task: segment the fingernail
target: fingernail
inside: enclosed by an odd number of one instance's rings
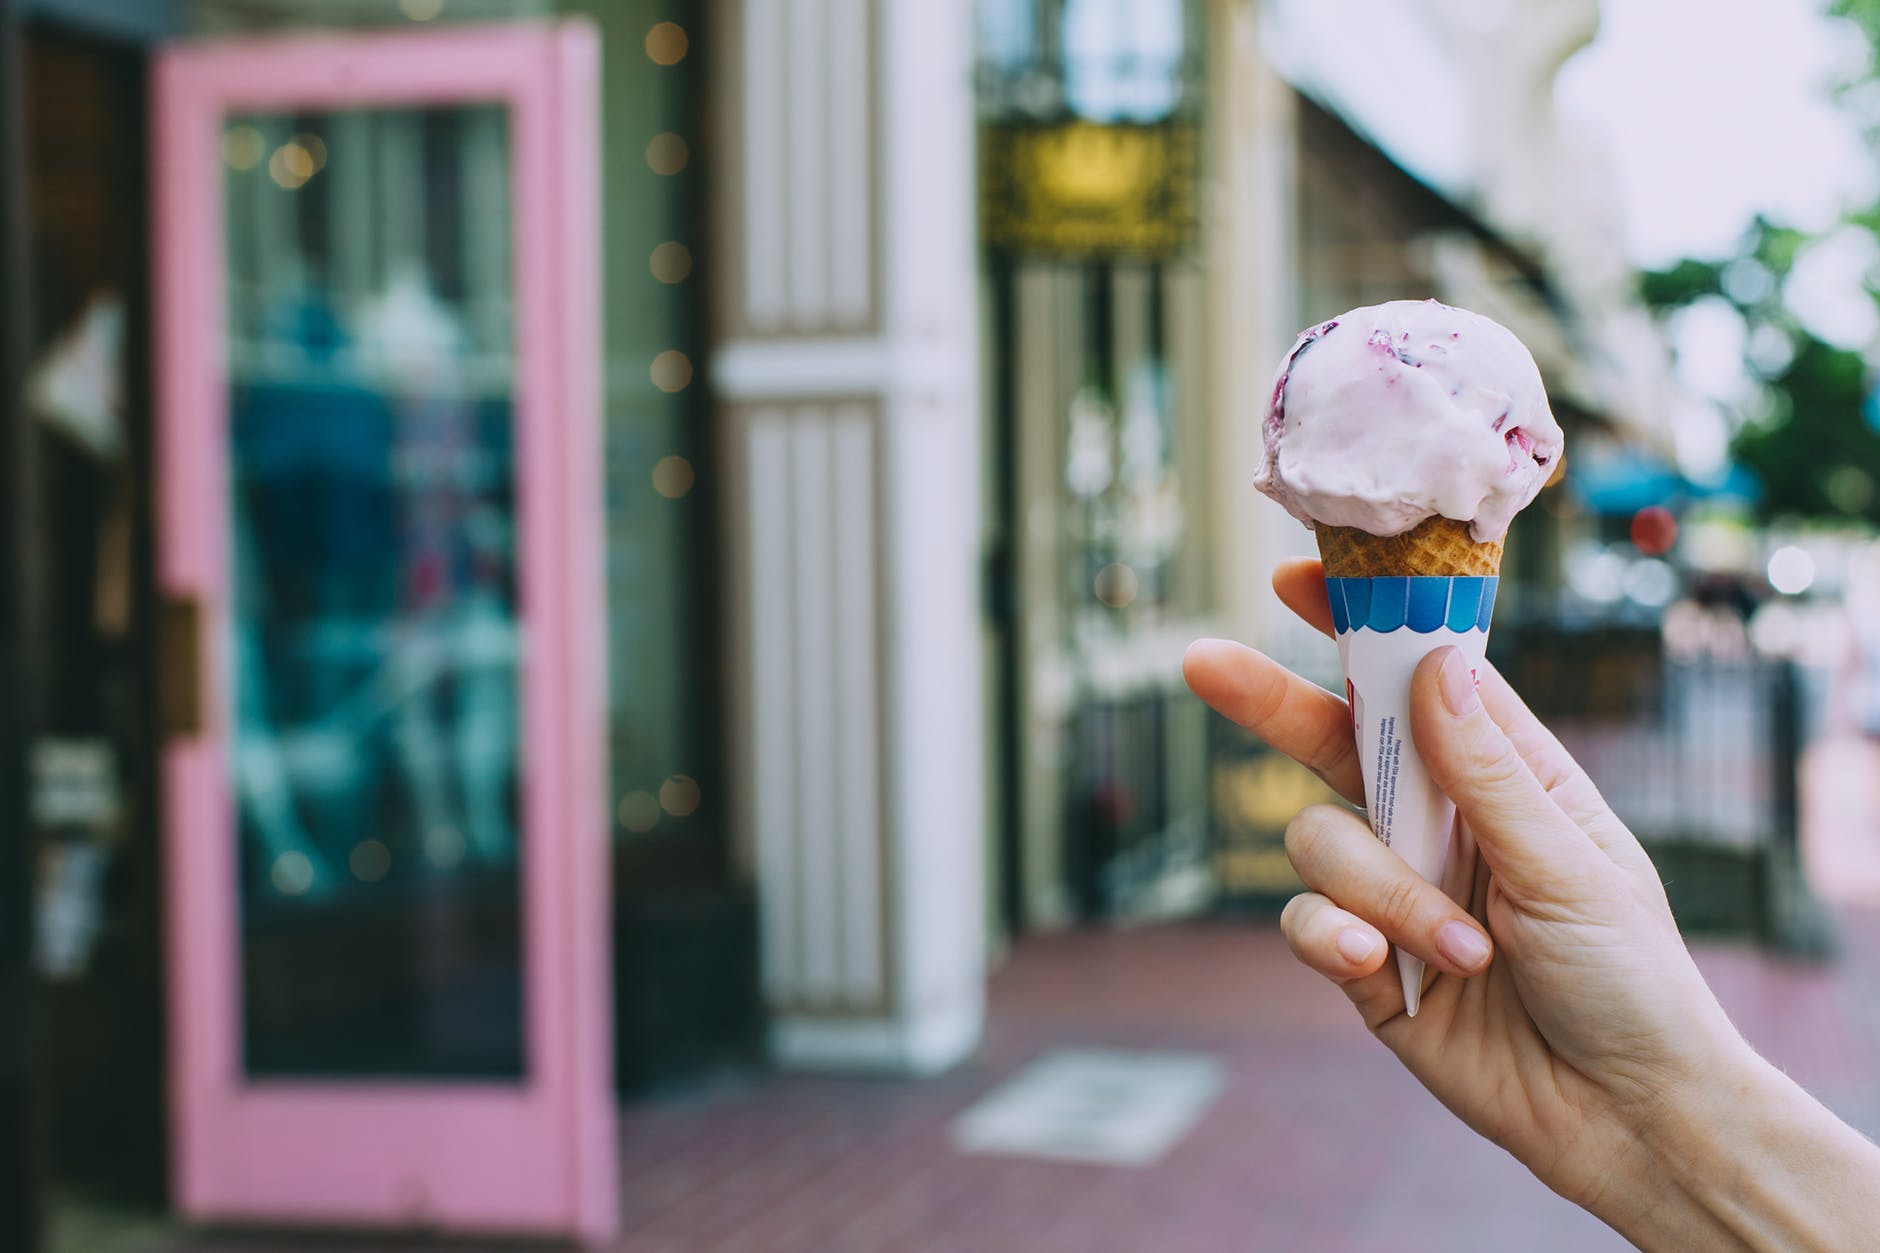
[[[1445,705],[1454,716],[1461,717],[1474,712],[1479,703],[1474,672],[1457,649],[1449,648],[1440,668],[1439,681]]]
[[[1438,950],[1445,958],[1463,970],[1474,971],[1489,959],[1490,948],[1487,940],[1476,930],[1461,922],[1452,921],[1440,928],[1436,941]]]
[[[1358,928],[1347,928],[1337,937],[1336,946],[1340,954],[1348,961],[1355,965],[1363,965],[1376,950],[1378,941],[1376,937]]]

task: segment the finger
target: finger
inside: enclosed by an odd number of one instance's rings
[[[1376,927],[1387,939],[1439,970],[1466,977],[1488,966],[1493,947],[1485,928],[1439,886],[1428,882],[1376,838],[1358,815],[1326,804],[1303,810],[1288,826],[1284,840],[1289,859],[1305,885]]]
[[[1316,559],[1294,558],[1281,561],[1275,568],[1272,578],[1274,591],[1282,603],[1313,628],[1328,636],[1333,635],[1333,620],[1329,603],[1322,563]]]
[[[1390,948],[1376,929],[1318,893],[1307,892],[1293,898],[1282,913],[1281,926],[1290,950],[1300,962],[1337,983],[1358,1011],[1367,1028],[1375,1032],[1398,1017],[1404,1017],[1405,1000],[1397,964],[1388,960]],[[1375,943],[1361,959],[1353,957],[1361,946]]]
[[[1476,689],[1474,672],[1457,648],[1447,646],[1430,653],[1415,670],[1411,692],[1413,738],[1433,779],[1454,801],[1475,836],[1483,856],[1505,890],[1530,903],[1559,897],[1561,886],[1585,885],[1613,866],[1582,829],[1560,809],[1504,731],[1489,714]]]
[[[1481,669],[1481,696],[1495,721],[1502,726],[1525,762],[1567,815],[1573,818],[1617,863],[1656,886],[1657,874],[1632,832],[1612,812],[1590,778],[1499,672],[1489,665]],[[1301,619],[1328,636],[1334,633],[1321,562],[1299,557],[1280,562],[1274,572],[1273,585],[1278,598]]]
[[[1436,974],[1434,968],[1426,969],[1424,993],[1419,1018],[1413,1019],[1407,1015],[1402,978],[1396,962],[1391,960],[1380,970],[1345,984],[1342,989],[1358,1012],[1365,1027],[1394,1049],[1400,1047],[1387,1032],[1396,1030],[1399,1023],[1412,1030],[1411,1024],[1423,1023],[1425,1031],[1433,1018],[1427,1011],[1431,1003],[1430,986]]]
[[[1292,897],[1281,914],[1280,925],[1289,947],[1300,962],[1340,984],[1377,971],[1384,965],[1389,951],[1386,939],[1376,928],[1317,893],[1309,892]]]
[[[1502,675],[1485,665],[1481,673],[1480,695],[1492,719],[1504,730],[1520,756],[1561,810],[1585,831],[1613,861],[1656,887],[1659,881],[1647,855],[1629,828],[1616,816],[1586,772],[1546,726],[1531,711]]]
[[[1348,707],[1344,701],[1298,676],[1251,648],[1226,640],[1198,640],[1189,647],[1183,659],[1184,676],[1192,690],[1212,708],[1303,765],[1354,804],[1364,804],[1362,780]]]

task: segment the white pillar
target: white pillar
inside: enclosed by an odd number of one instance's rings
[[[763,966],[777,1059],[784,1064],[926,1072],[958,1062],[975,1047],[983,1017],[984,802],[980,661],[978,367],[976,347],[971,6],[912,0],[718,0],[715,261],[718,317],[712,373],[722,454],[730,729],[738,841],[759,886]]]
[[[1296,207],[1298,198],[1296,93],[1268,64],[1260,36],[1260,6],[1239,0],[1210,0],[1208,11],[1208,117],[1213,139],[1205,228],[1210,311],[1216,340],[1211,354],[1212,510],[1215,599],[1223,632],[1288,657],[1318,643],[1275,599],[1270,589],[1271,568],[1283,557],[1316,552],[1310,534],[1251,485],[1263,453],[1262,421],[1278,365],[1306,313],[1298,309]]]

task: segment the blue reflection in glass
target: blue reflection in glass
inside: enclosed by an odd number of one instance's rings
[[[317,132],[321,167],[266,162],[229,172],[229,288],[232,780],[242,839],[244,1053],[250,1075],[517,1075],[523,1070],[518,859],[520,634],[517,608],[506,122],[499,108],[246,119],[276,152]]]

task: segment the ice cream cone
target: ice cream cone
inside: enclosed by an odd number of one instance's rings
[[[1473,538],[1469,523],[1434,515],[1405,533],[1392,536],[1376,536],[1357,528],[1319,525],[1314,530],[1327,576],[1335,577],[1444,576],[1497,576],[1503,555],[1503,541],[1479,542]]]
[[[1433,301],[1392,301],[1354,309],[1303,331],[1280,366],[1263,419],[1264,453],[1253,484],[1315,532],[1324,566],[1331,621],[1344,669],[1368,817],[1375,834],[1422,877],[1440,884],[1457,823],[1456,809],[1425,768],[1411,732],[1411,680],[1420,663],[1438,648],[1454,647],[1479,674],[1499,582],[1503,534],[1547,482],[1559,480],[1565,442],[1533,356],[1512,332],[1487,317]],[[1417,1013],[1424,971],[1417,957],[1398,951],[1408,1014]]]
[[[1370,822],[1379,837],[1426,879],[1440,883],[1453,837],[1455,807],[1433,784],[1410,735],[1410,681],[1417,666],[1428,653],[1448,644],[1460,648],[1473,668],[1481,665],[1504,544],[1476,542],[1468,523],[1435,516],[1396,536],[1376,536],[1359,529],[1320,525],[1315,529],[1327,575],[1327,590],[1350,699]],[[1424,967],[1420,960],[1400,949],[1397,956],[1409,1014],[1418,1012]]]

